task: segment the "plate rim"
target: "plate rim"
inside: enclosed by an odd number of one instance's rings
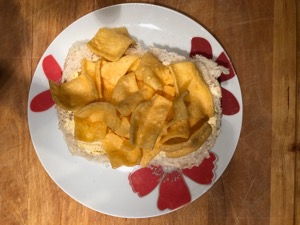
[[[91,207],[80,201],[73,196],[68,193],[65,188],[61,187],[52,176],[48,170],[45,166],[42,159],[41,159],[33,139],[30,124],[30,114],[32,113],[30,109],[30,102],[32,99],[32,87],[33,83],[32,82],[37,71],[37,67],[41,64],[43,59],[48,51],[50,47],[63,33],[67,29],[83,18],[105,10],[117,7],[130,6],[144,6],[149,7],[159,8],[163,10],[166,10],[177,15],[183,16],[190,21],[194,23],[203,29],[217,41],[230,61],[232,64],[232,62],[225,49],[215,36],[205,27],[201,24],[190,17],[181,12],[176,11],[173,9],[164,6],[148,3],[122,3],[120,4],[112,5],[98,9],[88,13],[81,17],[77,19],[64,28],[52,41],[47,47],[43,53],[34,71],[30,85],[28,97],[28,101],[27,108],[29,112],[27,115],[28,124],[30,136],[34,149],[37,155],[40,162],[47,173],[58,187],[62,190],[74,200],[87,207],[95,211],[108,215],[124,218],[146,218],[158,216],[166,214],[178,210],[184,206],[178,208],[174,210],[165,210],[158,214],[154,214],[149,216],[135,217],[129,217],[116,215],[100,211]],[[241,132],[243,120],[243,104],[241,88],[238,79],[237,73],[234,71],[238,84],[238,91],[241,95],[239,101],[240,106],[241,110],[240,111],[241,123],[239,127],[238,137],[236,145],[231,154],[228,163],[225,167],[221,174],[217,177],[215,179],[210,186],[214,185],[216,181],[220,178],[228,166],[236,150],[239,140]],[[211,189],[210,187],[205,190],[206,191],[191,201],[189,204],[201,197],[204,193]]]

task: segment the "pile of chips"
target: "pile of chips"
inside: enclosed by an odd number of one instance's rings
[[[150,52],[140,55],[131,54],[125,55],[126,50],[135,43],[125,27],[119,28],[101,28],[87,44],[88,48],[100,57],[98,61],[82,60],[81,71],[75,71],[77,77],[64,83],[57,83],[50,81],[50,88],[52,96],[58,107],[74,112],[74,119],[75,125],[74,136],[76,140],[87,142],[101,142],[113,168],[138,165],[147,166],[157,154],[164,152],[166,157],[175,158],[187,155],[197,150],[205,142],[212,132],[212,129],[208,122],[209,118],[214,116],[213,97],[199,70],[195,64],[189,61],[176,62],[166,66],[161,63],[155,55]]]

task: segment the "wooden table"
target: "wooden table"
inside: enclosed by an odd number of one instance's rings
[[[300,36],[296,37],[296,29],[300,30],[300,2],[295,0],[249,0],[245,1],[235,0],[222,1],[214,0],[197,0],[185,1],[175,0],[141,1],[169,7],[185,14],[203,25],[216,36],[225,48],[233,62],[238,75],[243,95],[243,107],[244,118],[240,140],[233,158],[225,172],[212,188],[200,198],[186,207],[167,215],[146,219],[128,219],[116,218],[92,211],[72,199],[59,188],[49,177],[38,159],[30,139],[27,118],[27,102],[30,83],[37,64],[46,48],[61,31],[74,21],[87,13],[110,5],[133,1],[89,0],[85,1],[75,0],[12,0],[0,2],[0,151],[0,224],[107,224],[187,224],[191,225],[206,224],[213,225],[236,224],[259,225],[274,224],[283,225],[300,224],[300,108],[299,86],[300,78]]]

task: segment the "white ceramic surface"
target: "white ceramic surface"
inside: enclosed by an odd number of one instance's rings
[[[115,170],[107,168],[79,157],[73,157],[69,152],[59,129],[55,108],[53,107],[46,111],[40,113],[32,112],[28,105],[28,118],[31,137],[37,154],[43,166],[49,175],[60,188],[75,200],[88,207],[105,214],[121,217],[134,218],[151,217],[171,212],[173,210],[159,210],[156,205],[158,192],[157,188],[147,196],[141,198],[133,192],[128,180],[128,176],[132,168],[122,168]],[[95,11],[81,18],[73,23],[60,34],[56,38],[47,49],[41,59],[51,53],[62,67],[68,50],[75,41],[91,39],[100,27],[109,27],[126,26],[130,34],[138,41],[148,45],[153,44],[176,52],[188,56],[191,48],[191,38],[197,36],[203,37],[209,41],[212,47],[214,57],[218,56],[224,49],[208,31],[191,19],[175,11],[160,6],[132,3],[112,6]],[[213,150],[218,158],[214,182],[219,178],[229,163],[236,148],[240,134],[242,119],[242,100],[240,88],[237,76],[221,85],[234,94],[240,105],[241,110],[233,116],[223,116],[222,123],[222,131]],[[40,61],[33,76],[29,97],[29,103],[38,93],[50,89]],[[198,198],[213,185],[199,185],[188,179],[186,181],[191,191],[192,201]]]

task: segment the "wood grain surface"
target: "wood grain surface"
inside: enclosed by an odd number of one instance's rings
[[[300,225],[300,120],[299,116],[300,106],[299,99],[300,43],[299,39],[300,3],[295,0],[230,0],[226,1],[214,0],[192,0],[188,1],[176,0],[139,1],[165,6],[178,11],[190,17],[204,26],[219,40],[232,60],[240,82],[243,98],[243,123],[241,135],[234,157],[221,177],[209,191],[192,203],[172,213],[158,217],[143,219],[129,219],[112,217],[93,211],[78,203],[62,191],[50,178],[41,164],[32,145],[28,128],[27,109],[29,88],[34,71],[43,53],[56,36],[71,23],[90,12],[110,5],[135,1],[91,0],[12,0],[8,1],[0,0],[0,162],[0,224],[40,224],[110,224],[169,225],[173,224],[206,225],[230,225],[235,224],[244,225]]]
[[[274,4],[274,9],[273,68],[273,72],[272,107],[272,140],[271,175],[271,184],[276,184],[271,186],[271,211],[271,224],[293,224],[295,211],[295,186],[296,155],[294,150],[296,143],[296,119],[297,113],[296,109],[297,105],[296,84],[297,86],[296,71],[296,17],[296,2],[290,1],[282,1],[277,0]]]

